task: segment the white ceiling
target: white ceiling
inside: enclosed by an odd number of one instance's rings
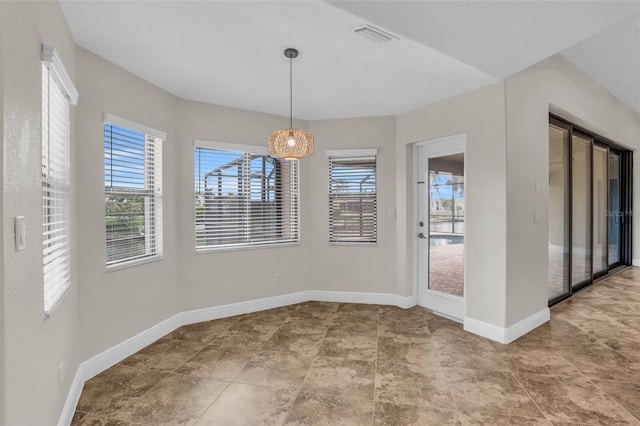
[[[638,111],[640,90],[639,35],[634,23],[640,11],[640,2],[619,1],[469,1],[326,1],[62,1],[62,7],[76,43],[179,97],[216,104],[289,116],[289,61],[283,55],[284,48],[296,47],[301,55],[293,62],[294,116],[307,120],[396,114],[486,85],[566,49],[566,57]],[[397,35],[399,39],[383,44],[377,44],[354,34],[353,30],[366,22]],[[601,58],[618,62],[608,67],[602,65]]]

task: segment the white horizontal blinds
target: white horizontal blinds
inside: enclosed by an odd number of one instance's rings
[[[51,69],[51,64],[43,61],[42,70],[42,154],[43,248],[44,307],[45,315],[49,316],[71,285],[69,233],[69,157],[70,119],[70,107],[68,97]]]
[[[107,122],[104,126],[105,207],[106,247],[107,267],[113,267],[162,255],[162,238],[161,147],[162,139]]]
[[[194,156],[195,184],[196,238],[196,249],[273,245],[298,242],[298,173],[296,161],[280,160],[274,157],[263,154],[196,147]]]
[[[330,183],[329,188],[329,241],[335,243],[377,243],[377,204],[376,181],[376,155],[371,155],[355,157],[339,157],[329,156]]]

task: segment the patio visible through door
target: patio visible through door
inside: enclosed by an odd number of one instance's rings
[[[465,315],[464,284],[465,186],[465,163],[464,159],[465,135],[460,135],[427,143],[418,147],[418,200],[419,204],[418,221],[418,304],[448,317],[463,321]]]

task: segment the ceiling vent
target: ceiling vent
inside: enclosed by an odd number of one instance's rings
[[[366,24],[359,27],[354,30],[356,34],[378,43],[383,43],[391,41],[398,38],[398,37],[373,26]]]

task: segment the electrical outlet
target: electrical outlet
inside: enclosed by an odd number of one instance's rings
[[[278,272],[275,276],[275,284],[277,285],[281,285],[282,283],[282,275],[279,273]]]

